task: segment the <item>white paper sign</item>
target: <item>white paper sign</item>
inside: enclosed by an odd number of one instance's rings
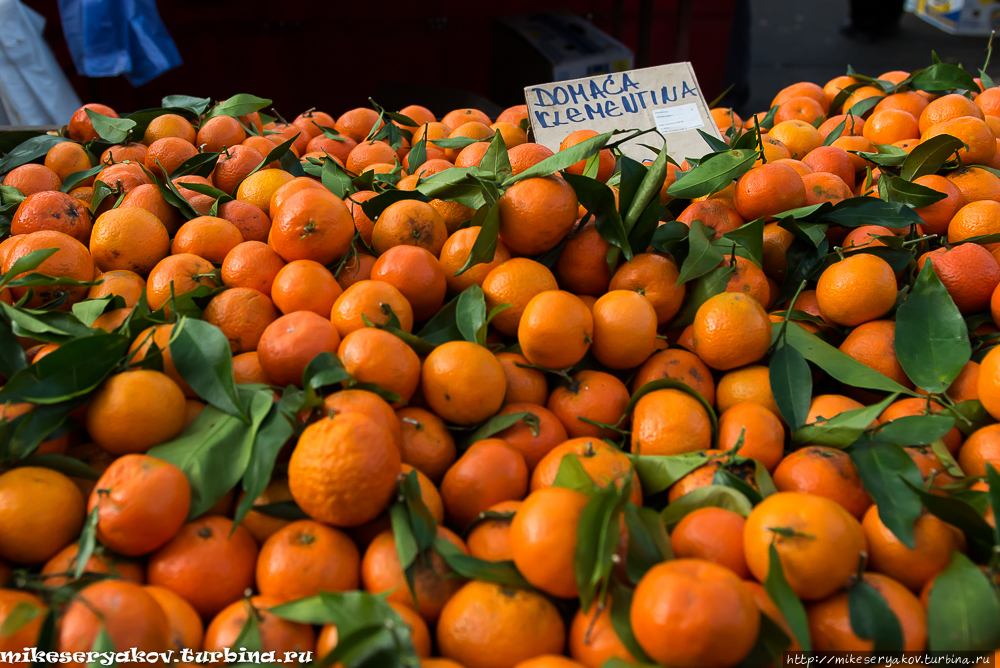
[[[565,136],[582,129],[590,129],[602,133],[617,129],[656,129],[663,137],[655,132],[645,134],[619,147],[625,154],[637,160],[652,159],[656,154],[642,144],[660,148],[666,138],[669,155],[678,162],[688,157],[699,158],[712,151],[698,130],[721,139],[690,63],[684,62],[540,85],[525,88],[526,103],[535,141],[556,152]]]

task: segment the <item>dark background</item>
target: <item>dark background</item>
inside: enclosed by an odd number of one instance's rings
[[[846,38],[838,30],[849,13],[847,0],[751,0],[742,4],[737,0],[692,0],[689,18],[675,0],[572,0],[555,3],[521,0],[496,3],[467,0],[320,2],[305,0],[159,0],[160,13],[181,54],[185,64],[136,89],[122,78],[90,79],[77,76],[63,39],[56,0],[25,0],[48,19],[45,36],[83,101],[103,102],[122,112],[158,106],[163,95],[183,94],[224,99],[236,93],[251,93],[272,99],[278,112],[289,118],[312,106],[337,115],[351,108],[366,105],[369,96],[391,110],[413,103],[427,106],[440,116],[455,107],[474,106],[494,116],[504,107],[524,101],[491,93],[491,69],[518,77],[523,56],[517,49],[498,50],[491,42],[491,18],[555,7],[570,9],[633,49],[638,67],[690,59],[709,101],[732,83],[738,84],[728,99],[742,115],[766,109],[779,88],[803,80],[824,84],[851,64],[857,71],[874,76],[893,69],[911,70],[931,64],[931,48],[946,62],[961,63],[974,72],[983,64],[987,38],[953,37],[909,14],[903,15],[898,35],[871,44]],[[526,78],[522,85],[540,83]]]

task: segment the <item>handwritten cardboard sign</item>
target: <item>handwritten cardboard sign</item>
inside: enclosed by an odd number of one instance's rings
[[[679,163],[686,157],[699,158],[712,151],[698,129],[721,139],[690,63],[684,62],[527,87],[524,89],[530,122],[536,142],[556,151],[564,138],[576,130],[589,129],[602,133],[617,129],[657,129],[659,133],[647,133],[621,146],[623,153],[637,160],[652,159],[656,155],[642,144],[660,149],[666,138],[669,155]]]

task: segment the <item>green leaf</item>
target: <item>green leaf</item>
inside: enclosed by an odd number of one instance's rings
[[[577,529],[577,543],[574,562],[576,579],[581,607],[588,610],[598,596],[599,585],[608,579],[615,564],[613,558],[621,539],[619,525],[622,513],[631,493],[631,477],[627,477],[619,490],[617,485],[610,485],[594,493],[582,511]]]
[[[705,451],[674,455],[627,455],[640,479],[643,493],[648,496],[664,491],[688,474],[711,461]]]
[[[51,438],[53,434],[62,431],[69,414],[84,404],[86,400],[82,397],[61,403],[39,406],[12,421],[6,422],[0,421],[0,460],[21,460],[32,454],[42,442]]]
[[[18,336],[28,336],[42,341],[53,342],[64,342],[70,338],[84,338],[101,335],[103,331],[91,329],[81,322],[72,314],[59,311],[42,311],[23,308],[15,308],[0,301],[0,309],[7,318],[11,321],[13,333]]]
[[[269,390],[255,391],[239,388],[240,400],[247,406],[250,419],[248,423],[211,405],[205,407],[186,430],[173,440],[153,448],[146,454],[174,464],[184,472],[191,485],[192,497],[189,518],[193,519],[203,514],[236,485],[248,467],[259,428],[274,404]]]
[[[0,275],[0,287],[3,287],[10,283],[13,279],[22,274],[36,269],[47,259],[58,252],[59,248],[46,248],[33,251],[21,257],[12,264],[9,270]]]
[[[830,146],[835,141],[841,137],[846,127],[846,125],[850,117],[847,117],[839,123],[827,136],[823,141],[822,146]],[[837,94],[839,97],[843,91]],[[836,107],[831,106],[831,109],[835,109]]]
[[[456,315],[458,296],[447,303],[431,318],[425,324],[417,334],[424,341],[437,345],[451,341],[465,340],[457,327]]]
[[[476,173],[482,177],[497,182],[502,182],[511,176],[512,168],[509,159],[508,151],[501,133],[495,132],[488,148],[479,162]]]
[[[309,515],[302,510],[294,501],[283,501],[268,504],[254,505],[249,509],[253,512],[257,512],[267,516],[291,521],[295,521],[305,519],[310,519]]]
[[[672,502],[662,511],[661,516],[668,529],[674,526],[689,513],[700,508],[709,507],[718,507],[735,512],[746,518],[752,510],[754,506],[743,494],[731,487],[713,484],[695,489]]]
[[[635,193],[628,201],[628,209],[623,221],[626,232],[631,232],[648,206],[654,202],[658,203],[660,191],[665,181],[668,167],[667,143],[665,141],[654,161],[648,168],[644,168],[643,177]]]
[[[928,206],[945,198],[946,194],[925,186],[908,181],[899,177],[883,174],[881,178],[886,180],[886,191],[888,201],[902,203],[914,208],[918,208]]]
[[[689,199],[709,195],[721,189],[750,170],[760,156],[760,152],[744,149],[736,149],[716,154],[700,162],[698,166],[685,173],[678,172],[678,178],[668,189],[668,194],[680,199]]]
[[[136,125],[136,121],[126,118],[117,118],[105,116],[87,107],[85,111],[98,135],[103,139],[114,144],[122,143],[126,141],[129,136],[130,132]]]
[[[34,604],[22,601],[18,603],[9,611],[0,628],[0,639],[4,639],[9,638],[35,619],[45,613],[45,609]]]
[[[590,496],[596,495],[598,488],[583,467],[577,455],[571,453],[564,456],[560,461],[556,476],[551,486],[571,489]]]
[[[96,654],[95,660],[87,664],[87,668],[109,668],[101,656],[112,656],[111,666],[117,665],[113,658],[115,654],[115,648],[110,636],[104,623],[102,621],[98,632],[90,649],[91,653]]]
[[[957,138],[950,135],[939,135],[921,142],[912,150],[902,164],[900,177],[908,181],[912,181],[922,176],[936,173],[942,166],[956,151],[964,146],[963,142]]]
[[[574,189],[581,205],[594,216],[596,229],[604,240],[623,251],[629,261],[632,257],[632,252],[624,225],[616,205],[614,194],[610,187],[599,181],[583,176],[566,173],[563,177]]]
[[[9,378],[19,371],[27,366],[26,356],[24,350],[13,333],[10,327],[0,320],[0,372],[4,377]]]
[[[736,229],[722,235],[722,239],[724,239],[735,242],[747,251],[750,259],[759,266],[762,266],[763,260],[763,232],[765,219],[763,217],[747,223]]]
[[[492,582],[503,586],[524,589],[531,589],[530,585],[519,572],[512,561],[489,562],[467,555],[445,538],[435,538],[433,545],[434,551],[443,559],[455,573],[465,578]]]
[[[725,291],[728,282],[734,270],[732,266],[723,266],[711,271],[697,280],[681,308],[670,323],[668,328],[683,328],[692,323],[695,315],[700,306],[710,298]]]
[[[922,485],[922,477],[916,464],[903,448],[893,444],[875,443],[870,439],[861,439],[850,449],[849,454],[866,488],[876,503],[880,520],[904,545],[913,550],[915,546],[913,524],[922,513],[922,505],[918,496],[913,492],[912,487]]]
[[[966,538],[970,554],[975,558],[984,562],[988,562],[993,551],[993,529],[986,521],[980,511],[956,496],[941,496],[927,491],[921,486],[909,486],[931,514],[962,531]]]
[[[795,348],[809,361],[815,364],[835,379],[847,385],[872,390],[916,396],[915,393],[878,372],[850,357],[806,330],[797,323],[789,322],[786,329],[786,344]],[[775,332],[782,323],[774,323]]]
[[[768,574],[764,583],[764,587],[769,597],[784,617],[803,651],[811,651],[812,647],[808,621],[805,608],[788,583],[785,577],[780,556],[773,542],[769,547],[769,561]]]
[[[476,214],[472,226],[479,224],[480,229],[466,262],[455,275],[460,275],[473,266],[482,263],[488,263],[493,261],[499,237],[500,213],[497,202],[485,204]]]
[[[261,423],[254,440],[248,465],[242,480],[242,488],[246,493],[237,508],[233,523],[233,531],[251,509],[260,511],[260,507],[253,507],[253,503],[265,490],[270,482],[276,460],[281,449],[294,434],[294,429],[285,416],[274,405]]]
[[[83,574],[87,563],[93,554],[96,544],[96,529],[99,517],[99,503],[88,513],[79,538],[78,545],[78,552],[75,558],[75,564],[73,574],[73,579],[79,579]]]
[[[971,346],[965,321],[947,290],[934,271],[932,258],[928,257],[914,284],[913,289],[896,312],[896,331],[895,346],[898,359],[905,372],[916,385],[931,393],[943,393],[957,377],[971,357]]]
[[[1000,606],[995,589],[980,569],[966,557],[954,550],[949,566],[937,576],[931,589],[927,616],[928,628],[928,646],[931,651],[990,651],[1000,646]]]
[[[108,306],[115,302],[117,308],[124,308],[124,300],[120,297],[116,295],[107,295],[104,297],[84,300],[75,304],[71,307],[71,312],[84,324],[92,327],[97,318],[105,312],[109,310]]]
[[[486,344],[486,333],[487,311],[484,293],[477,284],[471,285],[459,295],[456,310],[456,324],[466,341],[482,345]]]
[[[735,668],[765,668],[769,666],[780,664],[782,655],[790,646],[791,640],[780,625],[763,612],[760,616],[760,629],[756,643],[749,653]]]
[[[691,223],[689,238],[689,252],[681,266],[676,285],[680,286],[689,281],[703,276],[719,266],[724,260],[723,252],[711,244],[711,237],[714,231],[706,235],[706,229],[700,220],[696,220]]]
[[[972,75],[967,72],[959,66],[943,63],[937,63],[915,73],[910,77],[910,84],[913,89],[931,92],[940,92],[951,91],[955,89],[978,92],[979,88]]]
[[[96,175],[106,167],[103,163],[96,166],[69,174],[63,181],[61,186],[60,191],[64,193],[68,193],[76,187],[82,182]]]
[[[271,104],[271,100],[261,98],[247,94],[238,94],[224,101],[220,102],[209,110],[205,115],[202,121],[202,124],[217,116],[228,116],[235,117],[247,115],[260,110]]]
[[[791,346],[783,345],[777,349],[771,358],[769,366],[769,375],[771,390],[782,416],[793,432],[805,424],[811,404],[812,388],[812,376],[807,362],[800,352]]]
[[[182,317],[173,330],[170,345],[171,358],[181,376],[201,398],[211,405],[246,422],[248,418],[240,402],[234,378],[230,345],[225,335],[216,327],[204,321]]]
[[[860,638],[874,641],[873,653],[902,652],[904,640],[900,622],[882,595],[862,578],[859,578],[848,591],[848,602],[851,630]]]
[[[208,177],[214,169],[220,157],[220,153],[210,152],[199,153],[186,160],[171,174],[171,178],[175,178],[187,175],[195,175],[204,177]]]
[[[523,420],[532,418],[537,420],[537,416],[533,413],[525,411],[516,413],[500,414],[494,416],[483,423],[474,430],[464,441],[468,445],[489,438]]]
[[[849,114],[854,116],[861,117],[876,106],[886,96],[875,96],[866,98],[854,104],[848,111]]]
[[[872,437],[876,442],[885,443],[891,443],[905,447],[921,445],[928,445],[941,438],[955,426],[955,418],[945,414],[938,415],[921,415],[907,416],[883,423]]]
[[[955,410],[963,417],[956,420],[956,424],[966,437],[983,427],[994,422],[993,418],[986,410],[979,400],[968,400],[955,404]]]
[[[1000,517],[1000,473],[992,463],[987,462],[986,465],[987,476],[986,476],[989,489],[989,498],[990,506],[994,513],[994,517]],[[1000,544],[1000,522],[995,521],[994,534],[996,544]]]
[[[645,666],[654,663],[646,654],[635,638],[630,619],[631,604],[634,591],[615,580],[610,587],[611,598],[610,605],[610,617],[615,634],[633,659]],[[624,666],[617,666],[614,668],[628,668],[634,666],[633,662],[623,662]],[[618,659],[612,659],[602,665],[602,668],[609,668],[609,663]]]
[[[4,175],[19,166],[36,161],[45,157],[52,146],[59,143],[73,141],[65,137],[53,135],[44,134],[28,139],[6,153],[0,161],[0,175]]]
[[[502,186],[505,190],[515,183],[526,179],[546,176],[565,169],[578,162],[587,158],[603,149],[615,132],[609,132],[595,136],[567,149],[559,151],[517,175],[513,175],[502,181]]]
[[[55,404],[91,393],[114,370],[129,349],[129,339],[111,333],[70,340],[32,365],[17,371],[0,390],[0,403],[15,402],[28,402],[36,404]]]
[[[70,477],[82,478],[88,480],[96,480],[100,479],[100,474],[81,460],[69,456],[50,453],[45,454],[35,454],[21,460],[17,463],[22,466],[34,466],[58,471]]]
[[[353,190],[353,185],[350,177],[336,161],[329,157],[323,158],[323,165],[321,175],[321,181],[325,188],[337,196],[343,199]]]
[[[857,227],[865,225],[880,225],[888,227],[906,227],[912,224],[922,224],[922,219],[909,206],[898,202],[888,202],[884,200],[872,197],[853,197],[835,204],[829,212],[822,215],[821,221],[848,227]]]
[[[183,109],[188,111],[197,116],[201,116],[211,104],[211,98],[201,98],[185,95],[170,95],[162,98],[161,104],[164,108]]]
[[[398,560],[406,581],[409,590],[415,599],[416,595],[415,576],[415,564],[420,552],[410,521],[409,513],[405,505],[395,503],[389,510],[392,532]]]
[[[628,551],[625,563],[628,577],[630,582],[637,584],[649,569],[659,563],[673,558],[670,540],[662,519],[654,509],[646,507],[638,507],[629,502],[624,509],[625,524],[628,532]]]
[[[793,443],[821,445],[839,448],[846,448],[856,441],[891,403],[895,401],[898,395],[893,394],[878,403],[862,408],[845,411],[825,421],[805,425],[794,432]]]

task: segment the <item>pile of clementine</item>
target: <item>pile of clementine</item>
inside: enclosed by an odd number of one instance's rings
[[[527,109],[513,106],[494,119],[474,108],[437,115],[420,106],[305,112],[289,123],[265,113],[270,101],[243,94],[219,103],[174,95],[159,109],[123,116],[100,104],[85,104],[58,134],[31,137],[0,161],[0,658],[27,667],[26,647],[61,652],[82,667],[89,651],[175,651],[169,662],[208,663],[227,647],[265,662],[439,668],[602,668],[640,664],[688,668],[764,668],[787,650],[1000,650],[1000,422],[1000,108],[1000,86],[940,62],[924,70],[794,84],[746,122],[729,109],[714,109],[708,156],[675,164],[664,149],[641,164],[618,151],[621,135],[573,131],[556,151],[530,141]]]

